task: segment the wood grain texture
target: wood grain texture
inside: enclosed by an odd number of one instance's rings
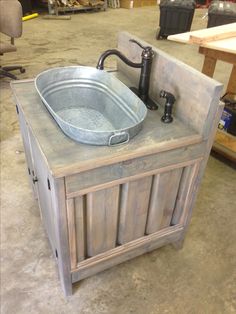
[[[161,222],[161,228],[165,228],[170,226],[171,221],[173,213],[175,207],[176,199],[179,188],[180,181],[182,173],[182,168],[180,169],[172,170],[169,175],[168,185],[166,188],[168,192],[167,191],[167,196],[164,208],[163,215]]]
[[[217,61],[216,59],[208,56],[205,56],[203,65],[202,69],[202,73],[203,73],[208,76],[211,77],[213,77],[216,65],[216,61]]]
[[[189,186],[191,185],[190,178],[191,180],[191,174],[193,169],[193,165],[192,165],[185,167],[183,170],[180,184],[177,196],[174,210],[171,222],[171,225],[174,225],[179,223],[183,210],[184,204],[186,200],[187,195]]]
[[[227,52],[223,51],[219,51],[217,50],[204,47],[199,47],[199,53],[203,54],[208,57],[217,60],[221,60],[221,61],[233,64],[236,64],[236,52],[232,53]]]
[[[213,120],[211,124],[211,128],[210,135],[207,141],[206,146],[205,153],[204,157],[201,162],[197,163],[195,163],[195,167],[199,167],[197,173],[195,173],[195,178],[192,187],[191,197],[188,201],[188,207],[185,208],[185,212],[182,216],[180,220],[180,223],[184,223],[184,229],[181,235],[179,240],[177,240],[177,246],[179,241],[180,245],[183,242],[190,223],[191,218],[194,205],[196,201],[197,195],[200,185],[207,163],[213,143],[219,121],[223,111],[224,105],[222,102],[220,102],[217,111]]]
[[[32,158],[34,173],[34,177],[37,178],[37,182],[35,183],[35,187],[37,191],[38,199],[41,215],[42,221],[50,242],[52,249],[54,250],[56,241],[55,236],[55,230],[56,226],[55,223],[51,192],[48,188],[48,181],[50,177],[50,172],[46,165],[35,140],[32,133],[30,131],[28,134],[30,140],[30,144],[32,149]]]
[[[56,244],[55,251],[56,249],[56,255],[59,272],[60,279],[63,292],[65,296],[72,295],[72,288],[71,265],[70,260],[69,239],[68,235],[67,212],[66,203],[65,186],[64,179],[58,179],[54,180],[51,176],[51,186],[52,200],[54,211],[55,226]]]
[[[101,190],[96,192],[88,193],[86,202],[87,206],[86,210],[87,222],[87,252],[88,256],[93,256],[113,248],[116,246],[117,227],[118,215],[119,190],[119,186],[116,186],[109,189]]]
[[[138,158],[131,160],[117,163],[113,165],[110,165],[87,171],[81,173],[66,177],[66,193],[68,198],[74,197],[78,195],[82,195],[94,190],[113,186],[117,184],[121,184],[126,182],[131,179],[134,180],[145,176],[154,174],[159,171],[168,171],[168,167],[173,168],[181,164],[185,164],[191,161],[203,157],[205,150],[205,144],[203,141],[201,144],[189,145],[186,147],[175,149],[169,151]]]
[[[30,141],[29,134],[25,119],[24,118],[23,113],[20,107],[17,106],[18,114],[18,118],[20,126],[21,133],[23,142],[24,149],[27,165],[28,170],[27,172],[29,176],[29,182],[32,189],[33,193],[35,199],[38,199],[37,191],[36,187],[33,183],[34,173],[33,159],[32,154],[32,150]],[[40,210],[41,219],[42,218],[42,214]]]
[[[199,186],[199,184],[197,180],[198,172],[199,174],[200,163],[195,163],[193,166],[189,176],[189,183],[186,194],[186,198],[185,198],[183,206],[182,213],[180,217],[179,223],[185,225],[187,224],[188,218],[188,214],[189,216],[191,206],[190,206],[192,198],[195,197],[196,191],[195,191]]]
[[[222,85],[154,48],[155,55],[151,80],[150,93],[154,100],[162,102],[158,112],[149,112],[140,133],[129,144],[117,147],[96,147],[75,143],[63,134],[42,104],[34,88],[33,81],[13,83],[14,94],[26,121],[27,129],[31,133],[34,143],[35,160],[38,168],[46,169],[45,172],[51,183],[51,213],[45,213],[49,216],[53,214],[54,232],[53,251],[56,256],[63,290],[66,295],[72,294],[72,282],[76,281],[166,244],[182,242],[190,220],[192,209],[209,154],[215,132],[222,110],[219,106],[219,99],[222,89]],[[145,231],[150,205],[150,195],[153,191],[154,180],[157,187],[160,177],[165,178],[162,189],[165,200],[164,206],[159,190],[156,194],[160,202],[160,230],[146,236]],[[163,103],[159,97],[159,91],[164,88],[175,94],[176,98],[174,122],[169,125],[165,125],[159,121],[163,111]],[[123,32],[119,37],[119,46],[121,51],[134,62],[140,61],[140,48],[128,41],[133,36]],[[139,70],[131,69],[119,64],[120,72],[124,73],[136,87],[138,83]],[[176,197],[181,206],[175,226],[169,226]],[[165,194],[167,186],[172,190],[171,195]],[[48,207],[41,192],[43,207]],[[189,177],[183,169],[191,168]],[[43,180],[42,191],[46,188]],[[185,176],[182,188],[180,183]]]
[[[194,129],[197,133],[202,135],[205,139],[209,136],[210,124],[216,112],[221,94],[223,89],[223,85],[215,81],[211,80],[198,71],[165,54],[154,47],[153,46],[154,58],[152,66],[150,90],[150,95],[154,101],[163,104],[163,100],[160,99],[159,94],[162,89],[166,90],[174,94],[176,98],[175,106],[175,116],[182,121],[184,125]],[[129,39],[133,38],[140,41],[145,47],[149,44],[133,36],[128,33],[123,32],[119,34],[118,43],[118,47],[132,62],[140,62],[141,58],[141,48],[129,41]],[[140,71],[138,69],[134,69],[126,65],[122,61],[118,61],[118,71],[125,73],[127,77],[132,78],[133,85],[137,87],[139,78]],[[177,79],[181,76],[181,80]]]
[[[184,43],[192,44],[196,44],[202,46],[199,48],[205,48],[219,52],[235,54],[236,52],[236,42],[235,29],[232,29],[232,24],[235,28],[236,23],[233,23],[224,25],[190,32],[182,33],[168,36],[168,40]],[[213,31],[213,36],[208,33]],[[213,40],[209,41],[210,36]],[[219,37],[227,37],[223,38],[219,39]]]
[[[155,175],[153,181],[152,192],[151,196],[146,229],[146,233],[149,234],[156,232],[161,229],[166,227],[170,225],[170,223],[175,204],[177,192],[179,187],[179,183],[181,176],[182,172],[182,168],[181,168],[159,174]]]
[[[163,112],[159,110],[156,112],[149,112],[144,122],[143,127],[139,134],[135,137],[127,144],[116,147],[96,146],[80,144],[68,138],[59,128],[42,103],[34,88],[34,82],[20,82],[13,85],[14,92],[28,122],[29,128],[34,129],[34,135],[40,146],[48,166],[55,177],[61,177],[91,169],[143,156],[170,150],[181,147],[186,146],[187,143],[192,144],[201,142],[202,137],[188,124],[183,126],[183,122],[176,117],[173,123],[165,126],[160,120]]]
[[[223,25],[209,28],[190,32],[189,37],[189,42],[192,43],[200,45],[210,42],[224,39],[234,37],[236,37],[236,23],[231,23],[229,24]]]
[[[85,198],[86,197],[82,196],[81,197],[77,197],[74,199],[75,205],[75,224],[76,240],[77,258],[77,262],[79,262],[85,259],[87,253],[86,252],[86,216],[85,209],[86,211],[85,202]]]
[[[176,241],[180,238],[183,231],[183,227],[178,225],[179,226],[174,226],[146,236],[130,242],[124,245],[115,248],[107,252],[98,255],[82,262],[77,265],[78,269],[72,272],[72,281],[75,282],[90,276],[106,269],[114,266],[128,260],[145,253],[172,242]]]
[[[230,94],[231,94],[235,95],[236,93],[236,60],[235,63],[232,68],[230,76],[227,87],[226,91]]]
[[[123,244],[144,236],[148,209],[149,203],[149,199],[151,190],[152,178],[151,176],[140,179],[123,184],[121,188],[120,215],[118,235],[118,243]]]
[[[217,41],[208,42],[205,44],[203,46],[209,49],[211,49],[217,51],[221,51],[226,53],[235,54],[236,52],[236,37],[231,37],[231,38],[219,40]]]
[[[68,229],[69,247],[70,253],[71,269],[72,269],[76,268],[77,262],[77,255],[76,250],[77,252],[76,241],[76,231],[75,216],[75,212],[74,199],[70,199],[66,201],[67,213]]]

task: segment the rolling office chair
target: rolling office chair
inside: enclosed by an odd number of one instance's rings
[[[0,55],[2,55],[9,52],[13,52],[17,50],[16,46],[14,44],[14,38],[19,38],[22,34],[22,7],[19,1],[15,0],[0,0],[0,32],[10,37],[10,43],[0,41]],[[1,67],[0,65],[0,77],[8,77],[14,79],[18,78],[9,71],[16,70],[20,70],[21,74],[25,72],[25,69],[21,66],[11,66]]]

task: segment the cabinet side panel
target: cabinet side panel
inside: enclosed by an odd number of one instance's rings
[[[23,143],[28,170],[30,184],[32,188],[35,199],[37,199],[38,198],[37,191],[33,183],[32,184],[32,179],[34,176],[34,170],[32,156],[32,152],[30,140],[27,125],[22,112],[20,108],[18,106],[18,116],[20,127]]]
[[[115,186],[111,188],[89,193],[87,195],[86,205],[87,237],[87,252],[88,256],[93,256],[100,253],[113,248],[116,246],[117,224],[118,215],[119,199],[119,186]]]
[[[52,200],[51,187],[53,183],[51,177],[50,172],[46,164],[41,152],[33,135],[30,130],[29,135],[32,151],[32,155],[34,167],[34,173],[36,180],[37,180],[35,184],[37,191],[39,205],[41,213],[41,217],[52,247],[54,251],[56,245],[55,234],[55,226],[54,209],[52,204]]]

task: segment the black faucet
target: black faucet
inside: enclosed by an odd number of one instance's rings
[[[164,115],[162,116],[161,121],[165,123],[171,123],[173,121],[172,112],[173,105],[176,99],[175,99],[174,95],[170,93],[165,91],[166,90],[161,90],[160,93],[160,97],[165,98],[166,100],[164,111]]]
[[[111,55],[115,55],[119,57],[123,62],[132,67],[141,69],[141,72],[139,82],[139,88],[137,89],[134,87],[129,88],[144,102],[148,109],[153,110],[159,109],[156,103],[151,99],[148,97],[150,79],[151,69],[152,62],[154,54],[152,49],[153,48],[149,46],[143,47],[140,43],[133,39],[130,39],[130,43],[131,42],[135,43],[143,49],[143,50],[141,55],[142,59],[141,63],[135,63],[131,61],[117,49],[111,49],[104,52],[100,57],[97,65],[97,69],[103,70],[104,68],[104,62],[107,57]]]

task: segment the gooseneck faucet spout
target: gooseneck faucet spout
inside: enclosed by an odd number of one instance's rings
[[[124,55],[118,50],[116,49],[109,49],[111,50],[106,50],[100,57],[97,65],[97,69],[102,70],[104,69],[104,63],[106,58],[111,55],[115,55],[119,57],[123,62],[132,67],[137,68],[142,68],[143,64],[141,63],[135,63],[131,61]]]
[[[130,43],[131,42],[135,43],[143,49],[142,54],[141,53],[142,60],[140,63],[136,63],[131,61],[123,54],[118,50],[116,49],[111,49],[104,52],[100,57],[97,65],[97,69],[102,70],[104,69],[104,63],[106,58],[111,55],[115,55],[121,59],[125,64],[134,68],[140,68],[141,70],[138,89],[131,87],[130,89],[144,102],[148,109],[155,110],[159,107],[148,97],[150,79],[151,69],[152,62],[154,54],[152,49],[153,48],[148,46],[146,47],[142,46],[140,43],[133,39],[130,39]]]

